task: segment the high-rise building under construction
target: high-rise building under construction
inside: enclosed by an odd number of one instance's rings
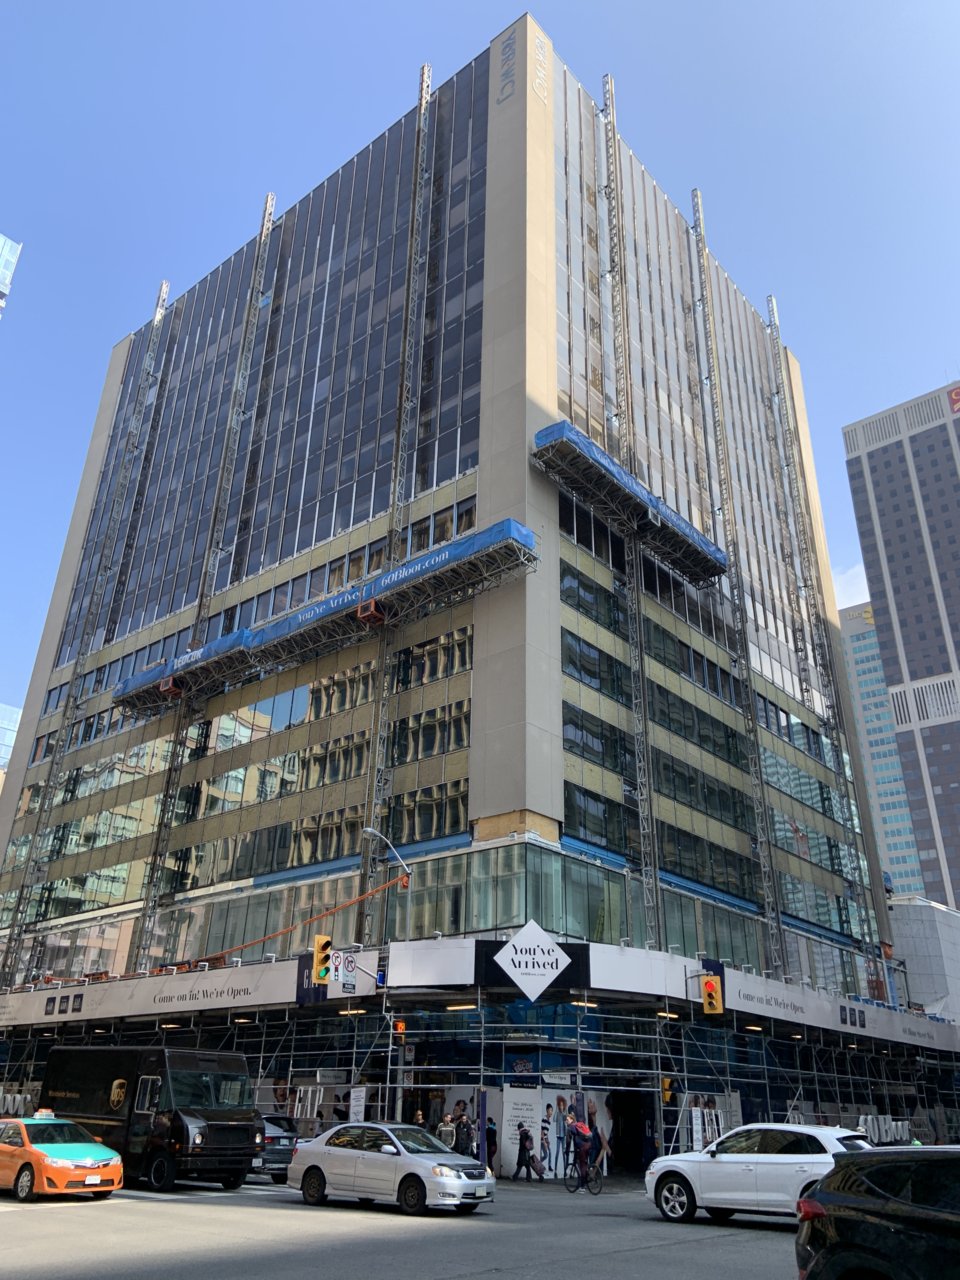
[[[886,992],[870,864],[843,752],[842,666],[798,365],[781,344],[774,303],[760,315],[708,250],[699,194],[685,218],[617,134],[612,81],[598,105],[575,79],[532,19],[522,18],[436,91],[424,74],[419,105],[278,218],[269,199],[259,234],[175,301],[162,288],[154,317],[114,350],[0,814],[5,980],[146,972],[202,958],[293,956],[308,950],[321,911],[338,944],[505,938],[529,920],[565,944],[710,958],[762,981],[882,1000]],[[411,878],[387,873],[398,852]]]

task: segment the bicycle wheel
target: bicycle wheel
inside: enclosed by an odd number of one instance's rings
[[[601,1193],[603,1186],[603,1174],[599,1167],[595,1166],[591,1166],[588,1171],[587,1178],[587,1188],[591,1194],[596,1195]]]
[[[574,1162],[566,1166],[564,1174],[564,1183],[568,1192],[574,1193],[578,1190],[579,1184],[579,1175],[577,1166]]]

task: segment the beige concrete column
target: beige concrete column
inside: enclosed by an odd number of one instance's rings
[[[62,629],[70,602],[84,540],[115,415],[123,377],[133,338],[127,337],[116,345],[111,355],[63,552],[26,697],[19,729],[0,798],[0,853],[4,852],[8,841],[33,744],[37,735],[37,725],[60,643]],[[72,666],[64,668],[63,680],[72,670]]]
[[[557,419],[554,107],[554,53],[550,42],[529,15],[522,17],[491,44],[478,497],[478,524],[482,527],[505,517],[515,517],[535,531],[541,560],[538,570],[519,582],[490,592],[476,600],[470,772],[470,814],[477,840],[531,830],[555,840],[563,814],[563,779],[560,654],[558,501],[556,487],[530,466],[529,455],[534,432]]]

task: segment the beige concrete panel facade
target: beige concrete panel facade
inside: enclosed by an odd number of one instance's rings
[[[535,531],[541,560],[538,570],[518,583],[485,594],[476,601],[469,814],[478,840],[527,829],[556,839],[563,814],[560,650],[558,501],[556,488],[530,466],[529,453],[534,432],[557,419],[555,211],[552,45],[529,16],[522,17],[491,45],[483,334],[478,479],[478,526],[514,517]]]
[[[70,602],[84,540],[115,415],[124,374],[133,339],[128,336],[116,345],[111,354],[62,556],[26,697],[19,729],[8,768],[7,778],[0,796],[0,851],[5,849],[9,837],[52,670],[56,661],[63,625]]]

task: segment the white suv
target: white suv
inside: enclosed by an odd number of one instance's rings
[[[702,1150],[657,1158],[648,1166],[645,1176],[647,1192],[667,1221],[689,1222],[701,1207],[716,1221],[728,1221],[736,1212],[794,1214],[797,1202],[808,1188],[833,1169],[834,1153],[871,1147],[864,1134],[837,1127],[784,1124],[753,1124],[734,1129]]]

